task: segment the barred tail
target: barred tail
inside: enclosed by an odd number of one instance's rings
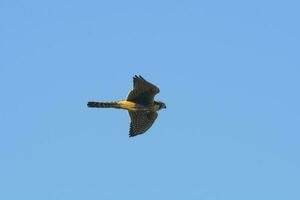
[[[88,102],[87,105],[88,107],[99,108],[119,108],[117,102]]]

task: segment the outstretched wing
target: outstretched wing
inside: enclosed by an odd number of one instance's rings
[[[152,84],[147,81],[141,76],[137,76],[133,77],[133,90],[131,90],[127,97],[127,101],[131,101],[145,106],[149,106],[154,104],[154,97],[158,92],[159,94],[159,88],[153,84]]]
[[[129,134],[130,138],[131,137],[141,134],[145,133],[152,125],[155,121],[158,115],[157,112],[147,111],[129,111],[129,115],[131,120]]]

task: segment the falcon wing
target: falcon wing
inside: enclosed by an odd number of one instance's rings
[[[152,125],[155,121],[158,115],[157,112],[147,111],[129,111],[129,115],[131,120],[129,133],[129,137],[133,137],[137,135],[145,133]]]
[[[130,91],[127,97],[127,101],[131,101],[145,106],[152,105],[153,105],[154,101],[154,96],[160,91],[158,87],[153,84],[152,84],[147,81],[141,76],[137,76],[133,77],[133,90]]]

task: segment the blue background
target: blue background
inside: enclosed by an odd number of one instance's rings
[[[273,199],[300,199],[300,109],[299,78],[300,26],[299,1],[273,1],[269,0],[237,1],[233,0],[225,1],[92,1],[29,1],[0,0],[0,92],[0,199],[50,200],[55,199],[129,199],[133,200],[174,199],[234,200]],[[161,88],[161,92],[156,98],[165,102],[168,108],[160,112],[156,123],[146,134],[132,138],[128,137],[128,115],[125,111],[109,109],[87,109],[86,102],[90,100],[107,101],[123,99],[132,87],[132,77],[138,73]]]

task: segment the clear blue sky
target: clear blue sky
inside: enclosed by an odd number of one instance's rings
[[[299,91],[300,81],[300,25],[299,1],[273,1],[269,0],[239,1],[95,1],[27,1],[1,0],[0,5],[0,122],[0,199],[7,200],[67,200],[99,199],[112,200],[123,199],[138,200],[169,199],[176,200],[187,199],[220,200],[291,200],[300,199],[300,95]],[[88,109],[85,104],[89,100],[108,101],[125,98],[132,85],[132,77],[138,73],[161,88],[161,92],[156,98],[167,103],[167,109],[160,112],[156,123],[146,134],[132,138],[128,137],[128,116],[126,111],[109,109]]]

